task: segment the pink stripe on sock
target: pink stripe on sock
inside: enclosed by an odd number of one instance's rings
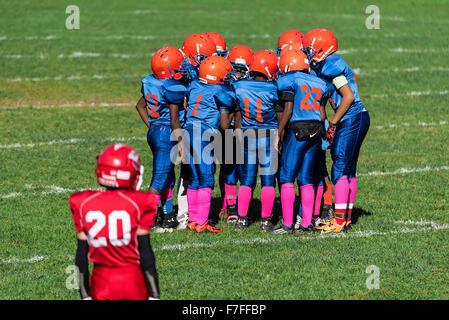
[[[288,184],[282,184],[281,189],[281,200],[283,219],[283,224],[288,227],[290,227],[293,223],[293,212],[295,197],[295,188],[294,184],[290,183],[286,183]]]
[[[194,222],[192,221],[196,221],[198,214],[198,200],[197,202],[198,196],[198,190],[188,189],[187,190],[187,197],[188,207],[189,221]]]
[[[238,198],[238,212],[239,216],[247,216],[249,206],[252,196],[252,191],[251,187],[247,186],[241,186],[239,187]]]
[[[209,214],[211,201],[212,189],[210,188],[202,188],[198,190],[197,198],[198,206],[198,212],[196,222],[201,225],[208,221]]]
[[[302,225],[303,227],[307,227],[311,224],[314,206],[315,194],[313,186],[313,184],[309,184],[300,187],[301,198],[302,210],[303,219],[302,220]]]
[[[275,198],[275,189],[274,187],[270,187],[266,186],[268,187],[262,187],[261,192],[261,217],[263,218],[267,218],[271,216],[272,211]]]
[[[318,186],[317,189],[315,198],[314,209],[314,216],[319,216],[320,212],[322,199],[324,191],[324,186],[322,185],[320,186]]]

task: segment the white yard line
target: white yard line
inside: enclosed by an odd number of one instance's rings
[[[72,193],[78,191],[89,189],[95,189],[95,187],[89,187],[73,189],[52,185],[49,186],[43,185],[39,186],[25,186],[26,191],[15,191],[10,193],[4,194],[0,194],[0,199],[12,199],[20,197],[33,196],[37,196],[53,194],[59,194]],[[383,172],[379,171],[375,171],[366,173],[358,173],[357,175],[358,177],[363,176],[371,177],[392,175],[409,174],[425,172],[432,172],[445,171],[449,170],[449,166],[431,167],[427,167],[421,168],[402,168],[392,171]],[[36,190],[42,190],[40,191],[34,191]]]
[[[294,236],[274,236],[267,238],[262,238],[258,237],[249,239],[224,240],[208,242],[183,243],[153,247],[154,252],[169,251],[183,251],[198,248],[210,248],[224,246],[230,246],[264,244],[275,244],[285,242],[296,242],[301,241],[305,242],[326,239],[339,238],[343,239],[362,238],[368,238],[376,236],[391,236],[410,233],[429,232],[449,229],[449,224],[441,224],[431,221],[412,221],[396,221],[395,224],[404,226],[399,229],[384,232],[378,231],[358,231],[346,233],[328,233],[316,235],[307,235],[298,237]],[[0,264],[33,263],[49,259],[44,256],[35,256],[27,259],[20,259],[13,257],[6,259],[0,260]],[[66,258],[72,261],[75,257],[70,255]],[[405,227],[410,225],[414,228]]]
[[[75,138],[64,140],[54,140],[43,142],[23,144],[22,143],[18,143],[6,145],[0,145],[0,149],[7,149],[28,148],[32,148],[42,146],[51,145],[70,144],[74,144],[85,143],[94,141],[101,142],[115,142],[134,141],[138,140],[139,141],[147,141],[146,137],[142,136],[133,136],[129,137],[112,137],[95,140],[96,139],[89,139]]]

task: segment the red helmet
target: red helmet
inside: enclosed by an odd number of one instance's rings
[[[182,47],[182,51],[192,65],[196,66],[200,64],[204,58],[217,54],[216,46],[213,40],[205,34],[196,33],[187,37],[184,42]]]
[[[310,60],[317,62],[321,61],[334,52],[338,50],[338,45],[337,40],[334,34],[329,30],[322,28],[316,28],[318,29],[313,29],[306,33],[303,40],[303,46],[306,53]]]
[[[283,49],[288,46],[293,46],[293,48],[298,49],[302,49],[302,43],[304,35],[299,31],[295,30],[288,30],[281,35],[278,40],[277,52],[278,56],[282,50]]]
[[[269,50],[261,50],[254,53],[254,54],[250,63],[249,71],[256,71],[261,73],[267,76],[269,80],[274,80],[278,66],[278,58],[275,53]]]
[[[300,50],[294,49],[286,52],[282,54],[279,60],[279,68],[281,73],[285,73],[291,71],[302,70],[306,70],[310,71],[310,66],[309,61],[305,53]]]
[[[217,54],[221,56],[226,56],[227,52],[226,47],[226,43],[223,37],[219,34],[215,32],[206,32],[205,34],[211,38],[215,44],[216,48]]]
[[[173,78],[179,80],[182,76],[179,68],[184,59],[183,55],[179,49],[171,46],[167,46],[159,49],[153,56],[151,63],[151,65],[153,72],[158,79]]]
[[[221,84],[230,79],[232,75],[233,71],[232,65],[226,58],[219,56],[213,56],[205,59],[201,64],[199,68],[199,79],[201,83],[208,84]]]
[[[124,144],[114,144],[105,148],[99,156],[97,160],[96,175],[97,173],[97,180],[99,184],[106,187],[125,188],[135,191],[138,185],[141,172],[141,164],[139,156],[135,150],[129,146]]]

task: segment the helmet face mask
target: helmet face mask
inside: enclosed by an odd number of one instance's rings
[[[236,80],[247,77],[249,74],[249,65],[254,54],[252,50],[248,47],[244,45],[238,45],[229,50],[227,54],[226,58],[230,61],[234,71],[234,80]]]

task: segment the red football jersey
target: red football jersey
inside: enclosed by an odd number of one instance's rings
[[[156,212],[156,204],[154,196],[150,193],[138,191],[120,190],[109,191],[97,190],[87,190],[70,195],[69,204],[72,211],[76,232],[84,231],[88,235],[89,251],[89,259],[96,264],[108,267],[122,267],[131,264],[140,266],[137,236],[137,228],[148,230],[154,225]]]

